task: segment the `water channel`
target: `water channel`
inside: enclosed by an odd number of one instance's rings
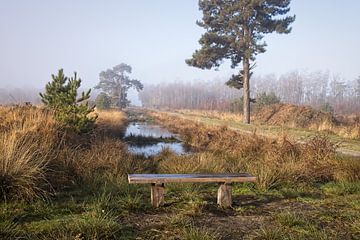
[[[131,122],[127,127],[125,132],[124,139],[128,144],[129,151],[135,154],[142,154],[147,157],[155,155],[159,153],[165,149],[168,149],[175,153],[180,155],[188,152],[186,147],[182,142],[178,135],[174,134],[170,132],[166,129],[156,124],[147,122]]]

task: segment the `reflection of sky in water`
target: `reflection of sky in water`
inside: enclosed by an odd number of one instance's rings
[[[163,137],[163,138],[175,136],[171,133],[165,129],[157,125],[142,123],[132,123],[128,125],[128,126],[125,133],[125,137],[130,136],[130,135],[137,136],[141,135],[141,136],[158,138]]]
[[[180,155],[185,153],[185,150],[182,144],[183,143],[157,143],[157,144],[145,146],[141,146],[129,145],[128,147],[129,151],[135,154],[143,154],[147,157],[155,155],[161,152],[163,149],[168,148],[175,153]]]
[[[176,137],[176,135],[171,133],[166,129],[158,125],[144,123],[142,122],[140,123],[130,123],[127,128],[125,133],[125,137],[131,136],[140,136],[158,138],[163,138]],[[155,155],[159,153],[166,148],[168,148],[172,151],[177,154],[183,154],[187,152],[184,148],[183,144],[178,142],[164,143],[166,142],[158,142],[160,143],[149,145],[144,146],[128,145],[129,151],[135,154],[143,154],[147,157]]]

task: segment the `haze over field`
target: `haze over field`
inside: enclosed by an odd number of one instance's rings
[[[98,81],[99,72],[122,62],[130,64],[133,68],[133,76],[141,80],[145,84],[179,80],[212,80],[216,78],[225,79],[239,69],[231,70],[228,65],[221,67],[219,71],[205,71],[187,66],[183,60],[190,57],[193,51],[199,48],[197,42],[203,30],[194,23],[202,17],[196,1],[169,1],[165,0],[151,1],[144,0],[130,1],[55,1],[36,0],[30,1],[2,0],[0,10],[0,88],[20,87],[42,88],[50,79],[50,74],[63,67],[69,76],[75,70],[83,80],[83,87],[93,87]],[[292,33],[285,36],[270,35],[265,38],[268,44],[267,52],[258,56],[256,74],[258,75],[271,73],[282,74],[295,69],[314,71],[319,70],[328,70],[334,73],[338,73],[346,80],[352,81],[359,75],[358,60],[360,48],[354,48],[360,40],[360,34],[352,28],[360,21],[360,16],[357,12],[360,7],[360,2],[355,0],[342,1],[338,0],[331,1],[323,0],[314,1],[294,0],[291,5],[291,13],[296,15]]]
[[[239,240],[294,239],[360,239],[360,91],[359,46],[360,0],[159,0],[57,0],[0,0],[0,239],[91,239],[95,240],[132,239]]]

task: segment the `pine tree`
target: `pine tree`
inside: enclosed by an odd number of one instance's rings
[[[207,31],[201,37],[199,41],[202,49],[196,50],[191,59],[186,60],[186,64],[203,69],[218,68],[222,63],[224,59],[230,59],[232,68],[236,67],[242,62],[243,67],[236,76],[234,74],[227,84],[238,89],[244,88],[244,103],[243,107],[244,111],[244,123],[250,123],[250,87],[249,82],[251,75],[251,69],[255,66],[250,63],[254,61],[257,54],[265,52],[266,43],[262,41],[265,34],[274,32],[287,34],[291,32],[290,24],[295,20],[295,16],[290,16],[280,17],[287,14],[290,10],[289,5],[291,0],[199,0],[199,7],[203,14],[202,20],[196,23]]]
[[[123,63],[122,63],[110,69],[103,71],[99,74],[100,80],[99,84],[94,89],[102,89],[104,92],[109,94],[112,99],[112,104],[117,107],[124,108],[128,106],[130,102],[127,98],[127,93],[130,88],[134,88],[138,91],[143,89],[142,83],[138,80],[129,78],[128,74],[131,74],[132,70],[131,66]]]
[[[77,92],[81,84],[81,79],[77,77],[76,71],[74,77],[68,78],[64,75],[63,69],[59,69],[58,75],[52,75],[52,81],[48,83],[45,88],[45,93],[40,93],[41,99],[47,108],[53,110],[56,120],[62,123],[66,126],[79,133],[86,133],[91,131],[94,127],[96,116],[90,116],[90,114],[94,112],[94,107],[89,107],[87,100],[90,98],[91,88],[86,92],[82,92],[79,98]]]

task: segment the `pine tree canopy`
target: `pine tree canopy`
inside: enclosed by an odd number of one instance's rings
[[[199,7],[203,14],[202,20],[196,23],[207,31],[201,37],[199,41],[202,49],[196,50],[191,59],[185,61],[189,65],[203,69],[210,69],[214,67],[219,67],[224,59],[231,59],[231,68],[235,68],[241,62],[244,57],[253,60],[257,54],[265,52],[266,43],[262,40],[265,34],[274,32],[281,33],[289,33],[291,30],[290,24],[295,20],[295,16],[287,16],[280,18],[285,15],[290,11],[289,5],[291,0],[199,0]]]
[[[106,93],[107,93],[112,97],[113,101],[113,105],[120,107],[126,107],[131,102],[127,98],[127,92],[131,87],[139,91],[143,89],[143,85],[140,81],[135,79],[131,79],[128,74],[131,74],[132,70],[131,66],[124,63],[122,63],[110,69],[105,70],[107,71],[102,71],[99,75],[100,80],[99,84],[94,88],[98,89],[102,89]]]

